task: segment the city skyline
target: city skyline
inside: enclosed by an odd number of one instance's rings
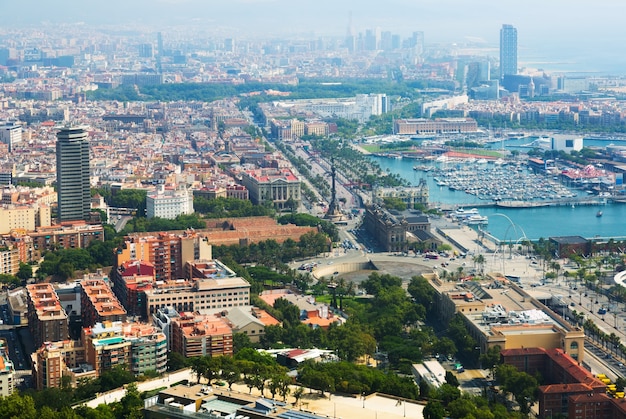
[[[131,3],[112,0],[106,3],[91,1],[63,0],[52,3],[43,3],[33,0],[18,3],[5,2],[0,5],[1,26],[5,27],[5,34],[0,29],[0,41],[11,34],[9,27],[60,23],[117,26],[133,25],[133,31],[159,31],[174,27],[184,27],[197,32],[197,28],[229,37],[239,38],[262,34],[266,38],[281,36],[300,37],[312,39],[322,36],[345,36],[350,24],[357,34],[376,27],[384,31],[392,31],[406,37],[415,31],[424,31],[426,44],[448,43],[498,49],[499,29],[504,22],[516,26],[519,34],[519,64],[537,68],[547,67],[554,70],[626,74],[626,59],[622,53],[621,39],[626,38],[626,30],[619,20],[621,8],[626,12],[626,5],[600,0],[588,7],[579,1],[556,0],[549,2],[529,1],[517,6],[489,0],[478,0],[469,4],[455,0],[413,2],[409,0],[391,0],[384,3],[369,1],[360,2],[346,0],[339,3],[328,0],[291,2],[286,0],[234,0],[230,2],[191,0],[160,0],[155,2],[136,0]]]

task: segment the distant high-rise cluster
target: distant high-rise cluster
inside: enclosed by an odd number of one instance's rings
[[[517,29],[511,25],[507,24],[504,24],[501,29],[500,34],[500,78],[502,79],[506,75],[513,75],[517,74]]]
[[[59,221],[87,220],[90,213],[90,175],[88,133],[84,127],[62,127],[57,134],[56,155],[56,161],[58,204],[58,217]]]

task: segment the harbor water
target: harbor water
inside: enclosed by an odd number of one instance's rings
[[[618,203],[608,203],[595,205],[576,205],[529,208],[505,208],[487,207],[479,208],[480,214],[488,217],[488,224],[480,227],[499,240],[516,241],[525,237],[531,240],[556,236],[580,236],[591,239],[612,237],[623,241],[626,237],[626,204]],[[429,200],[431,207],[444,204],[472,209],[472,205],[485,204],[491,202],[458,190],[452,190],[445,186],[439,186],[434,178],[434,172],[419,170],[414,170],[414,166],[421,166],[425,163],[410,159],[395,159],[371,156],[383,170],[398,174],[412,184],[417,185],[421,179],[425,179],[429,188]],[[585,191],[571,190],[580,197],[586,195]]]

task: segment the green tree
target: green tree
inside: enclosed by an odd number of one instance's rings
[[[424,408],[423,413],[424,419],[442,419],[445,417],[446,413],[444,408],[440,401],[431,399]]]
[[[35,419],[38,417],[33,398],[29,396],[22,397],[19,393],[16,392],[6,397],[0,397],[0,417],[4,418],[27,419]]]
[[[168,355],[167,367],[168,371],[176,371],[185,368],[189,366],[189,359],[184,357],[180,352],[170,351]]]
[[[116,416],[123,418],[134,419],[142,419],[143,415],[142,411],[144,403],[137,388],[136,383],[129,383],[126,388],[126,393],[121,399],[119,404],[116,405],[115,409]]]
[[[33,270],[31,265],[20,261],[18,273],[16,275],[18,278],[24,281],[28,280],[28,279],[32,278]]]

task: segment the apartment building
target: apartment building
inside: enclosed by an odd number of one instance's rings
[[[104,323],[97,323],[90,327],[83,328],[82,335],[82,341],[85,347],[85,355],[86,363],[90,364],[95,370],[95,374],[98,378],[105,371],[107,371],[117,366],[129,366],[131,363],[131,342],[125,339],[123,335],[122,322],[106,322]]]
[[[16,229],[22,229],[28,231],[34,231],[39,227],[51,225],[51,208],[47,205],[32,204],[30,205],[18,205],[11,204],[0,206],[0,234],[7,234]]]
[[[232,329],[226,320],[210,315],[203,315],[186,312],[180,313],[180,317],[172,319],[172,350],[181,354],[185,357],[233,355]]]
[[[46,342],[31,355],[32,371],[36,390],[54,387],[59,388],[62,383],[62,376],[70,377],[71,385],[75,387],[78,383],[80,379],[95,378],[95,371],[89,365],[85,364],[85,350],[80,341],[66,340],[55,342]]]
[[[150,262],[140,261],[130,261],[124,263],[117,269],[112,271],[113,290],[118,299],[126,309],[129,315],[134,316],[143,316],[147,312],[146,308],[145,291],[152,289],[154,279],[154,267]]]
[[[152,315],[152,324],[164,333],[167,341],[167,350],[170,351],[172,350],[171,336],[172,336],[171,329],[172,331],[172,319],[179,317],[179,313],[171,307],[165,307],[165,308],[157,310],[155,314]]]
[[[145,373],[149,371],[155,371],[161,374],[167,370],[167,351],[168,353],[167,340],[165,334],[153,325],[137,323],[123,324],[123,334],[126,340],[131,342],[130,351],[130,359],[129,368],[132,373],[137,376]]]
[[[3,245],[0,240],[0,274],[16,275],[19,270],[20,257],[20,253],[18,248],[12,245]]]
[[[83,327],[88,327],[93,326],[97,323],[108,322],[120,322],[126,320],[127,312],[117,298],[107,283],[101,279],[86,279],[80,282],[81,288],[81,312],[83,323]]]
[[[154,267],[156,280],[167,280],[180,278],[184,276],[183,270],[185,262],[197,259],[211,258],[211,246],[206,238],[192,231],[188,231],[176,234],[164,232],[154,233],[133,234],[127,237],[122,248],[118,249],[116,266],[121,267],[125,262],[136,261],[150,262]]]
[[[43,226],[28,234],[32,239],[34,249],[40,253],[53,247],[58,247],[66,249],[73,248],[87,248],[92,241],[97,240],[104,241],[104,230],[101,224],[88,224],[82,221],[62,223],[61,225],[47,226]]]
[[[35,347],[39,347],[45,342],[61,341],[67,339],[68,335],[68,319],[67,315],[63,309],[52,284],[46,283],[40,283],[36,284],[31,284],[26,286],[27,294],[27,308],[28,326],[34,341]]]
[[[0,397],[8,397],[13,393],[15,382],[14,378],[15,374],[15,369],[13,364],[9,357],[8,350],[8,346],[4,340],[0,340]]]

